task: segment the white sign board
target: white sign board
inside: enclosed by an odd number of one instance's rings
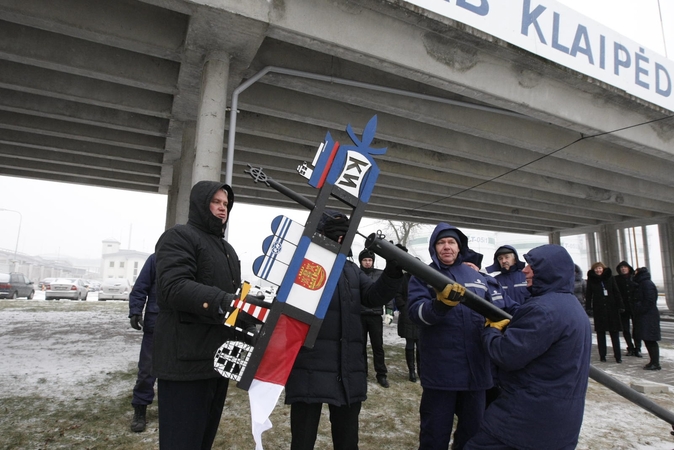
[[[624,90],[629,93],[674,112],[674,61],[648,49],[604,26],[553,0],[407,0],[407,2],[478,29],[540,56]]]

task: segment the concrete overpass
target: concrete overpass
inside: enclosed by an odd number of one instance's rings
[[[486,33],[401,0],[246,0],[0,0],[0,174],[4,175],[169,194],[169,225],[186,217],[186,197],[193,180],[225,178],[229,163],[238,202],[294,208],[296,204],[265,186],[253,183],[243,172],[247,164],[262,166],[272,178],[312,198],[315,194],[294,171],[299,163],[310,159],[328,129],[341,141],[348,140],[344,128],[350,122],[359,133],[372,115],[378,114],[377,146],[389,149],[378,161],[382,172],[367,211],[370,217],[431,223],[442,221],[473,228],[547,235],[556,243],[561,235],[588,233],[594,257],[614,264],[625,252],[618,231],[626,227],[659,224],[668,297],[674,302],[673,274],[674,243],[674,121],[671,110],[537,56]],[[247,80],[256,80],[238,94],[234,153],[227,157],[229,113],[233,92]]]

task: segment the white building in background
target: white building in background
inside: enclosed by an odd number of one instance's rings
[[[108,278],[126,278],[133,284],[136,280],[145,262],[151,254],[132,250],[120,250],[121,243],[113,238],[102,241],[102,254],[101,277],[102,281]]]

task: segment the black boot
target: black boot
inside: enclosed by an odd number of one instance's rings
[[[145,430],[146,426],[146,405],[132,405],[134,408],[134,415],[130,427],[132,432],[141,432]]]
[[[417,381],[415,365],[415,361],[414,350],[405,350],[406,361],[407,363],[409,375],[409,381],[413,382]]]
[[[385,375],[377,375],[376,378],[379,385],[385,388],[389,388],[389,383],[387,380],[387,376]]]

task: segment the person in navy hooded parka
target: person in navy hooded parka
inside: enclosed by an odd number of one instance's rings
[[[503,245],[498,248],[494,254],[493,264],[485,269],[485,270],[501,284],[510,298],[519,304],[522,304],[531,295],[527,289],[525,277],[522,271],[526,264],[520,260],[517,251],[513,246],[507,245]]]
[[[588,317],[574,295],[574,263],[566,250],[558,245],[543,245],[532,250],[523,257],[529,265],[524,270],[532,296],[519,308],[503,332],[491,325],[483,330],[483,343],[491,358],[498,367],[502,393],[487,409],[481,429],[465,447],[466,450],[487,449],[575,449],[582,423],[589,374],[592,333]]]
[[[420,450],[437,449],[447,450],[452,432],[454,414],[459,418],[455,435],[452,449],[460,449],[478,430],[484,414],[486,390],[493,385],[489,358],[480,341],[485,318],[462,304],[452,307],[439,300],[435,290],[418,277],[411,277],[409,284],[408,314],[411,320],[419,325],[420,375],[423,390],[420,407]],[[491,301],[486,279],[478,272],[464,263],[468,249],[468,238],[458,229],[446,223],[441,223],[436,226],[429,243],[429,252],[433,262],[429,265],[459,283],[482,298]]]

